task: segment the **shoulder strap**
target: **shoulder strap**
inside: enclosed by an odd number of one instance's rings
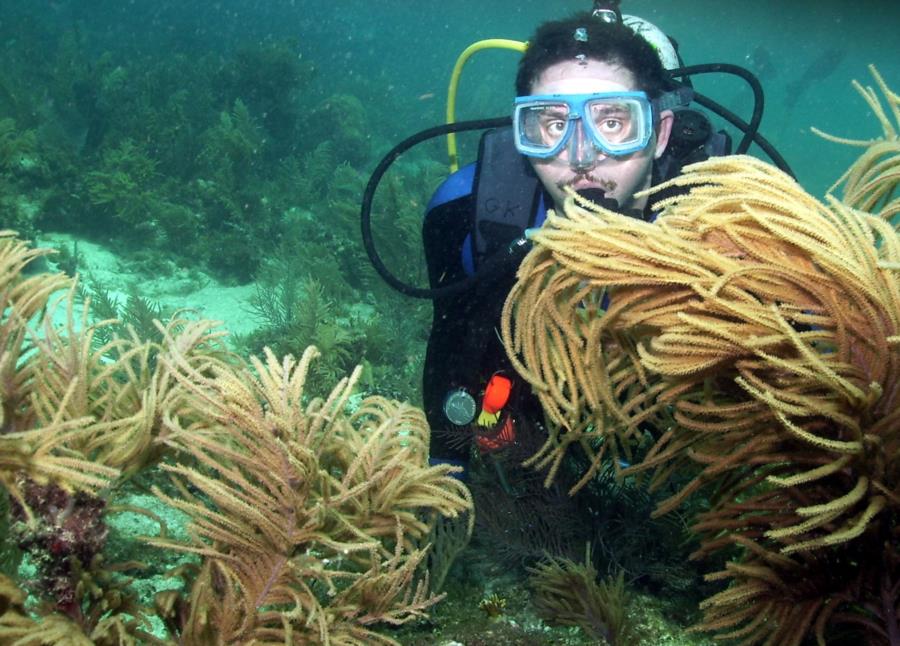
[[[479,259],[492,254],[510,243],[522,234],[533,222],[541,194],[540,183],[529,163],[515,148],[511,127],[489,130],[483,135],[480,143],[478,169],[474,185],[476,204],[472,229],[475,256]]]

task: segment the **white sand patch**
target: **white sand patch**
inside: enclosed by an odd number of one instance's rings
[[[235,334],[249,333],[261,324],[253,315],[250,306],[250,301],[256,289],[255,285],[229,286],[223,285],[207,274],[195,269],[180,269],[173,265],[169,276],[147,274],[135,269],[133,265],[98,243],[77,239],[78,275],[89,283],[99,283],[121,304],[125,303],[134,285],[142,297],[160,305],[166,314],[181,309],[193,309],[193,317],[222,322],[226,329]],[[38,246],[73,249],[77,238],[66,234],[48,234],[38,239]]]

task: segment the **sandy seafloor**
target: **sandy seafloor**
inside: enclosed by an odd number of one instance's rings
[[[170,276],[150,275],[101,244],[65,234],[52,233],[40,236],[35,242],[37,247],[65,247],[71,250],[77,239],[78,269],[79,279],[88,284],[100,284],[122,305],[128,297],[130,285],[137,285],[141,296],[160,306],[164,315],[183,309],[192,310],[191,318],[204,319],[219,322],[232,334],[247,334],[259,326],[250,308],[250,299],[257,289],[253,283],[237,286],[224,285],[200,270],[172,267]],[[53,256],[49,259],[52,270]]]

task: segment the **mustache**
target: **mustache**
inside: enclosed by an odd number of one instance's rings
[[[608,193],[614,191],[617,187],[618,183],[614,180],[601,178],[591,173],[574,175],[574,177],[557,182],[556,186],[561,190],[567,187],[573,187],[577,183],[586,181],[590,183],[598,186]]]

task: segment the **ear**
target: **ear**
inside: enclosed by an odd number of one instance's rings
[[[654,154],[654,159],[659,159],[665,151],[669,142],[670,137],[674,121],[674,113],[670,110],[665,110],[660,113],[656,136],[656,148]]]

